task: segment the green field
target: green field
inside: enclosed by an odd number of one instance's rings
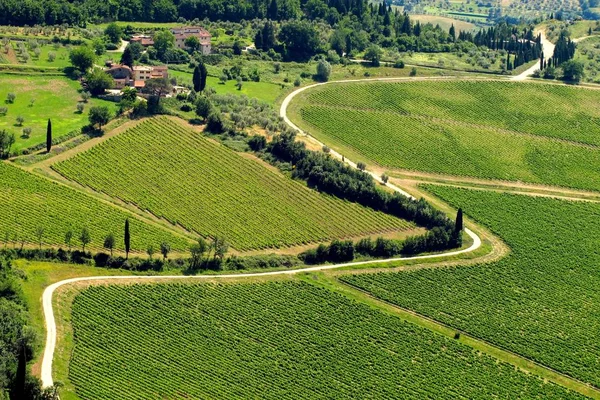
[[[514,180],[555,185],[565,185],[585,189],[600,189],[600,150],[597,146],[600,142],[600,109],[596,106],[600,101],[600,92],[557,85],[529,84],[492,81],[423,81],[406,83],[386,83],[332,84],[310,90],[304,97],[292,104],[292,117],[321,140],[346,152],[388,168],[397,168],[491,179]]]
[[[117,106],[113,103],[97,99],[90,99],[86,105],[83,113],[79,114],[76,108],[77,102],[81,100],[79,91],[80,85],[78,81],[58,76],[15,75],[5,74],[0,74],[0,106],[9,108],[6,115],[0,115],[0,129],[5,129],[15,134],[16,140],[15,145],[11,148],[13,152],[45,142],[47,122],[48,118],[52,118],[53,138],[63,136],[88,124],[88,114],[91,107],[99,105],[107,105],[114,112]],[[5,102],[8,93],[16,94],[16,100],[11,105]],[[29,138],[22,137],[22,130],[26,127],[33,128]],[[24,122],[22,126],[18,126],[16,119],[19,115],[24,117]],[[31,99],[35,101],[31,107],[30,103]]]
[[[116,250],[123,250],[123,232],[125,218],[131,218],[131,246],[134,251],[142,253],[151,245],[157,249],[164,240],[176,251],[186,251],[190,241],[142,221],[128,213],[119,210],[82,193],[23,171],[5,163],[0,163],[0,205],[0,238],[3,246],[20,247],[22,240],[31,245],[38,245],[36,232],[39,227],[44,229],[42,241],[44,246],[67,247],[64,240],[65,234],[69,229],[73,231],[72,245],[74,249],[81,248],[79,238],[82,228],[87,227],[91,236],[91,241],[87,248],[101,250],[105,236],[112,232],[116,238]],[[8,235],[9,243],[5,243]]]
[[[489,264],[447,269],[434,269],[403,273],[387,273],[341,277],[343,281],[367,290],[376,296],[430,317],[539,362],[547,366],[599,387],[600,383],[600,290],[600,254],[597,250],[600,239],[597,222],[600,217],[600,205],[595,203],[574,202],[482,191],[433,186],[427,188],[455,207],[462,207],[468,215],[488,227],[508,244],[512,253],[501,261]]]
[[[408,229],[414,226],[406,221],[316,192],[297,182],[291,180],[271,168],[237,153],[172,120],[163,117],[147,121],[73,158],[57,164],[53,168],[67,178],[130,203],[204,236],[224,235],[237,250],[265,248],[276,248],[345,237]]]
[[[574,58],[584,64],[584,75],[583,80],[587,82],[600,83],[600,35],[583,40],[577,44],[575,56]]]
[[[293,399],[302,398],[434,398],[438,399],[475,398],[579,398],[579,396],[480,353],[451,339],[431,332],[322,288],[300,282],[273,282],[250,284],[175,284],[90,287],[75,298],[72,315],[75,341],[68,377],[81,399],[211,398],[216,399],[249,398]]]
[[[219,78],[214,76],[207,76],[207,86],[215,89],[217,94],[226,94],[245,95],[252,98],[256,98],[267,103],[274,104],[276,100],[283,91],[283,88],[278,84],[267,82],[254,82],[250,81],[242,83],[242,87],[239,91],[236,86],[237,80],[229,80],[222,84],[220,82]],[[170,69],[169,72],[169,76],[177,78],[178,84],[183,85],[183,84],[192,85],[192,74],[185,72]]]

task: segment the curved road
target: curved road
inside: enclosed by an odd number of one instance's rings
[[[57,282],[49,286],[44,290],[42,298],[44,316],[46,325],[46,341],[41,368],[41,379],[43,387],[49,387],[53,385],[52,366],[57,337],[56,324],[52,302],[54,292],[62,286],[78,282],[91,281],[105,281],[112,280],[116,281],[137,280],[191,280],[237,278],[242,279],[246,277],[259,277],[279,275],[291,275],[300,273],[321,271],[372,264],[386,263],[395,261],[414,260],[449,257],[467,253],[474,251],[480,247],[482,243],[480,238],[472,231],[466,228],[465,233],[470,236],[473,242],[470,248],[437,254],[400,258],[383,259],[330,265],[324,265],[292,270],[274,271],[257,273],[187,276],[102,276],[74,278]],[[280,109],[280,114],[289,126],[301,132],[303,132],[287,118],[287,108],[291,100],[299,93],[309,88],[335,82],[326,82],[311,85],[297,89],[285,98]],[[386,80],[393,81],[424,78],[374,78],[370,79],[335,81],[336,82],[348,82],[372,80],[382,81]],[[415,198],[395,185],[387,184],[389,188],[410,198]],[[376,181],[383,183],[380,177],[370,171],[369,173]],[[346,164],[356,168],[356,163],[345,159]],[[331,154],[335,157],[341,159],[341,154],[331,150]]]

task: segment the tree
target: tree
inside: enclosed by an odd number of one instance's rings
[[[291,20],[282,24],[278,37],[280,41],[285,46],[287,58],[293,60],[306,60],[320,51],[321,43],[318,32],[312,24],[303,20]]]
[[[24,399],[28,397],[26,391],[27,366],[26,347],[23,339],[21,339],[18,348],[18,358],[17,369],[14,384],[14,399]]]
[[[95,60],[96,56],[93,50],[86,46],[75,47],[70,53],[69,56],[71,64],[77,69],[85,73],[91,68],[93,67]]]
[[[169,49],[173,48],[175,43],[175,36],[168,30],[160,30],[155,33],[153,38],[154,42],[154,47],[156,50],[156,54],[158,59],[163,60],[165,55]]]
[[[0,158],[5,158],[9,156],[11,147],[15,142],[15,137],[14,133],[10,133],[10,134],[5,130],[0,130]]]
[[[91,97],[91,93],[86,91],[85,91],[81,93],[81,97],[83,102],[85,103],[89,102],[88,101]]]
[[[6,102],[10,104],[14,103],[16,97],[15,93],[9,92],[7,95]]]
[[[205,89],[206,85],[207,75],[207,69],[204,63],[200,62],[194,69],[193,74],[193,84],[195,92],[201,92]]]
[[[105,106],[96,106],[91,108],[89,114],[88,118],[91,125],[93,126],[97,125],[99,130],[101,130],[103,125],[105,125],[110,120],[111,116],[109,109]]]
[[[69,253],[71,250],[71,243],[73,235],[72,229],[71,231],[69,228],[65,234],[65,243],[67,246],[69,250]]]
[[[242,84],[242,79],[239,75],[236,79],[236,84],[237,90],[241,90],[243,83]]]
[[[273,20],[277,20],[278,12],[278,7],[277,0],[271,0],[267,12],[267,18]]]
[[[133,53],[130,47],[128,46],[127,46],[124,51],[121,57],[120,61],[122,65],[126,65],[132,68],[134,63],[134,58]]]
[[[36,229],[36,237],[38,241],[39,247],[40,251],[42,247],[42,241],[44,234],[45,230],[44,227],[40,226],[39,225]]]
[[[583,76],[584,72],[584,65],[580,61],[570,60],[565,62],[561,65],[563,72],[563,80],[571,81],[575,83],[579,83]]]
[[[209,100],[206,96],[199,96],[197,100],[196,101],[196,114],[200,117],[205,120],[208,116],[212,110],[212,106]]]
[[[370,46],[369,46],[366,51],[364,56],[366,60],[370,61],[372,65],[372,66],[376,67],[380,65],[380,60],[383,52],[382,51],[380,47],[374,44]]]
[[[105,237],[103,247],[111,251],[110,252],[111,258],[113,255],[113,251],[115,244],[115,238],[113,234],[111,233]]]
[[[85,251],[85,246],[91,242],[91,238],[89,230],[88,231],[87,227],[83,227],[82,231],[79,238],[82,244],[82,249],[84,253]]]
[[[362,162],[358,162],[357,164],[357,168],[361,171],[365,171],[366,167],[366,166],[367,165]]]
[[[155,79],[150,79],[145,82],[145,85],[142,91],[153,96],[161,97],[171,92],[172,86],[167,78],[153,78]]]
[[[130,250],[130,245],[131,241],[130,232],[129,219],[127,218],[125,222],[124,235],[124,243],[126,254],[126,259],[128,259],[128,255]]]
[[[241,42],[238,40],[236,40],[232,47],[234,56],[235,55],[241,55],[242,53],[243,48]]]
[[[192,270],[196,270],[203,264],[204,260],[204,255],[209,247],[206,242],[203,238],[199,238],[197,242],[190,247],[190,252],[191,256],[190,263],[190,267]]]
[[[76,106],[77,110],[78,113],[81,114],[83,113],[85,106],[83,102],[78,102]]]
[[[113,83],[112,77],[105,72],[98,68],[97,68],[90,72],[86,76],[86,82],[88,90],[94,95],[99,95],[104,93],[108,89],[112,87]]]
[[[51,121],[49,118],[47,124],[46,144],[47,153],[50,153],[52,145],[52,126]]]
[[[322,59],[320,59],[317,65],[316,74],[317,79],[323,82],[324,82],[328,81],[331,73],[331,66],[326,60]]]
[[[224,256],[227,252],[229,248],[229,245],[225,238],[223,237],[216,236],[213,240],[211,246],[213,250],[213,261],[218,259],[221,262]]]
[[[21,115],[17,116],[16,120],[19,126],[22,126],[25,120],[26,119],[22,116]]]
[[[160,246],[160,251],[163,257],[163,260],[166,260],[171,250],[170,246],[168,243],[164,242],[162,242]]]
[[[382,174],[381,177],[382,182],[385,184],[387,184],[389,179],[389,176],[385,175],[387,174]]]
[[[452,24],[449,30],[449,35],[453,42],[457,41],[456,40],[456,33],[454,25]]]
[[[129,48],[131,53],[134,60],[140,60],[141,57],[145,50],[142,44],[138,42],[131,42],[127,45],[126,49]]]
[[[154,256],[155,250],[154,248],[151,244],[147,249],[146,251],[149,257],[149,260],[152,260],[153,254]]]
[[[32,128],[30,127],[25,127],[27,128],[23,128],[22,133],[22,137],[27,138],[29,138],[31,134],[32,130]]]
[[[189,36],[189,37],[185,39],[184,43],[186,48],[191,52],[189,53],[193,53],[200,50],[201,46],[201,44],[198,38],[194,36]]]
[[[122,28],[115,23],[113,22],[108,25],[105,29],[104,33],[107,37],[110,42],[115,44],[120,43],[121,37],[122,39],[123,32]]]
[[[457,232],[457,233],[462,231],[464,227],[463,224],[463,213],[462,208],[459,208],[457,213],[455,225],[455,232]]]

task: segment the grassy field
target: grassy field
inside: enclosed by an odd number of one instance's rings
[[[342,280],[371,292],[376,296],[430,317],[539,362],[552,368],[599,387],[600,353],[599,341],[600,337],[600,293],[597,289],[600,284],[598,243],[600,236],[596,223],[600,215],[600,205],[594,203],[574,202],[446,187],[439,186],[428,189],[455,207],[462,207],[469,216],[484,224],[505,241],[511,249],[511,255],[497,263],[449,269],[423,270],[409,273],[344,276]]]
[[[44,246],[68,247],[65,243],[65,233],[69,230],[73,231],[72,245],[74,249],[81,248],[79,237],[82,229],[87,226],[92,239],[86,249],[101,249],[106,235],[113,233],[116,238],[116,250],[123,250],[123,230],[125,218],[130,218],[132,235],[131,246],[134,251],[142,253],[151,245],[158,248],[163,241],[168,242],[174,250],[185,251],[189,244],[188,240],[172,234],[157,226],[148,224],[128,213],[119,210],[82,193],[23,171],[5,163],[0,163],[0,204],[0,220],[2,224],[0,228],[0,239],[4,245],[20,247],[22,239],[27,244],[38,245],[36,233],[39,227],[44,229],[42,240]]]
[[[505,82],[447,81],[405,83],[373,83],[328,85],[310,90],[292,105],[292,117],[320,139],[351,156],[357,155],[367,162],[374,162],[386,168],[397,168],[493,179],[512,180],[570,186],[585,189],[600,189],[600,181],[590,171],[600,171],[599,150],[596,146],[600,143],[600,110],[595,106],[600,100],[600,92],[555,85],[526,84]]]
[[[64,68],[70,66],[69,55],[69,48],[59,43],[55,44],[47,43],[33,39],[29,39],[36,45],[23,41],[23,42],[12,40],[8,49],[3,47],[0,52],[0,64],[15,64],[44,67]],[[53,52],[55,58],[52,60],[48,55]],[[24,47],[19,46],[20,43],[25,43]],[[36,47],[39,51],[39,55],[36,55]]]
[[[76,108],[77,102],[81,100],[78,90],[80,86],[79,82],[65,77],[55,76],[50,77],[30,75],[31,76],[20,75],[0,74],[0,99],[3,107],[8,107],[7,115],[0,115],[0,128],[15,134],[16,142],[12,148],[13,152],[45,142],[46,136],[47,119],[52,118],[53,139],[67,134],[88,124],[88,112],[91,107],[99,105],[107,105],[114,112],[116,104],[98,99],[90,99],[82,114],[78,113]],[[11,104],[5,103],[8,93],[16,94],[16,100]],[[25,127],[33,128],[29,137],[24,137],[22,132]],[[16,118],[21,115],[24,119],[23,126],[18,126]],[[30,100],[35,100],[32,106]]]
[[[147,121],[77,156],[53,166],[55,170],[70,179],[123,200],[204,236],[224,235],[237,250],[284,247],[337,238],[408,229],[414,226],[406,221],[319,193],[282,175],[271,167],[233,151],[174,121],[163,117]]]
[[[75,341],[69,376],[80,398],[91,399],[204,398],[402,398],[429,397],[442,399],[507,397],[540,398],[580,398],[574,394],[475,351],[451,339],[431,332],[322,288],[305,283],[288,281],[250,284],[174,284],[90,287],[75,298],[72,312]]]

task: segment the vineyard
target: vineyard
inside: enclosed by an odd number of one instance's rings
[[[555,185],[566,185],[583,189],[600,189],[599,171],[600,138],[600,92],[558,85],[493,81],[464,81],[430,81],[394,83],[379,82],[325,85],[311,90],[297,106],[299,116],[309,131],[328,144],[359,155],[384,167],[468,176],[490,179],[514,180]]]
[[[320,194],[256,161],[239,154],[170,119],[164,117],[146,121],[115,137],[73,158],[52,167],[66,177],[91,188],[121,199],[206,237],[223,236],[238,250],[281,247],[339,238],[411,229],[414,225],[403,220],[325,195]]]
[[[545,398],[581,398],[576,394],[527,374],[457,342],[308,283],[288,281],[250,284],[174,284],[90,287],[75,298],[72,315],[75,341],[68,377],[80,398],[87,400],[100,399],[205,398],[218,399],[251,398],[291,399],[304,398]]]
[[[600,145],[600,110],[597,106],[600,101],[600,92],[565,86],[533,83],[526,84],[506,81],[429,81],[393,83],[385,83],[379,82],[325,85],[311,91],[307,98],[308,104],[333,106],[345,109],[349,108],[353,109],[393,112],[402,115],[425,116],[446,122],[451,121],[473,124],[597,145]]]
[[[78,238],[83,228],[87,228],[90,234],[91,242],[86,248],[101,250],[105,236],[111,233],[116,237],[115,250],[123,250],[123,232],[125,219],[130,217],[131,229],[131,246],[134,251],[143,252],[150,246],[158,248],[163,241],[169,243],[173,250],[185,251],[189,245],[187,240],[152,225],[145,223],[128,213],[120,211],[93,198],[69,188],[25,172],[17,168],[4,163],[0,163],[0,230],[0,236],[3,246],[21,246],[21,242],[38,245],[38,229],[43,228],[42,241],[44,245],[67,247],[65,243],[65,235],[69,230],[73,232],[72,248],[82,248]]]
[[[558,141],[544,137],[503,132],[488,127],[473,127],[465,124],[433,121],[427,118],[408,116],[390,112],[356,110],[351,113],[344,109],[326,106],[304,106],[301,117],[315,127],[337,146],[350,147],[368,159],[388,167],[491,179],[514,180],[555,185],[566,185],[583,189],[600,189],[600,149],[567,142]]]
[[[600,205],[595,203],[576,202],[453,188],[432,186],[427,188],[454,206],[464,208],[467,214],[487,226],[510,246],[512,252],[507,258],[492,264],[446,269],[434,269],[403,273],[385,273],[341,277],[343,281],[367,290],[376,296],[430,317],[539,362],[600,388],[600,292],[599,251],[600,233],[597,228],[597,222],[600,218]]]

